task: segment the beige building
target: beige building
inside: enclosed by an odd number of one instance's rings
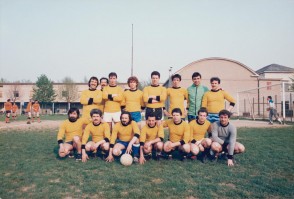
[[[80,98],[82,91],[88,89],[88,83],[76,83],[69,86],[65,84],[61,83],[53,83],[53,88],[57,96],[56,97],[53,103],[41,103],[42,108],[42,112],[45,113],[51,114],[53,109],[55,113],[61,113],[63,114],[67,112],[68,106],[68,100],[70,103],[70,105],[81,109],[83,107],[80,103]],[[4,103],[6,102],[8,98],[14,100],[14,99],[19,108],[20,113],[26,106],[29,100],[33,98],[33,89],[36,85],[33,83],[0,83],[0,109],[3,112]],[[66,91],[70,91],[70,99],[67,99],[65,96]],[[123,83],[118,83],[123,89],[127,88],[127,85]],[[97,87],[100,89],[100,86]]]

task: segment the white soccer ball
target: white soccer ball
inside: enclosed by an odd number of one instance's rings
[[[133,157],[129,154],[123,154],[120,159],[121,164],[125,166],[130,166],[131,165],[133,161]]]

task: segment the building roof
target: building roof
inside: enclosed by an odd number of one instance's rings
[[[256,71],[257,74],[270,73],[286,73],[284,72],[288,73],[292,73],[294,72],[294,68],[292,68],[276,64],[272,64],[267,66],[266,66]]]

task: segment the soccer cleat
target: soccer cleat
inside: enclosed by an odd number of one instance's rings
[[[182,160],[183,162],[187,160],[187,156],[185,155],[181,155],[180,158],[181,162]]]
[[[135,156],[133,159],[134,163],[138,163],[139,162],[139,158]]]
[[[144,158],[147,160],[150,160],[152,156],[152,154],[150,153],[145,155],[144,154]]]
[[[74,158],[74,153],[75,152],[71,151],[70,152],[68,155],[69,158]]]
[[[77,161],[81,161],[82,159],[82,155],[77,153],[75,159]]]
[[[272,125],[273,125],[273,122],[270,122],[267,124]]]

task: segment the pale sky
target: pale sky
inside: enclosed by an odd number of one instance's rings
[[[82,82],[85,77],[98,76],[96,77],[108,76],[108,72],[117,72],[119,81],[124,83],[131,74],[131,42],[132,24],[134,24],[134,74],[141,80],[148,80],[152,71],[157,69],[161,74],[161,83],[168,78],[168,71],[171,66],[174,72],[194,61],[210,57],[221,57],[236,60],[255,70],[274,63],[294,68],[294,0],[151,0],[50,0],[0,0],[0,77],[12,81],[27,79],[35,82],[40,74],[46,74],[52,81],[61,81],[64,77],[69,76],[77,82]]]

